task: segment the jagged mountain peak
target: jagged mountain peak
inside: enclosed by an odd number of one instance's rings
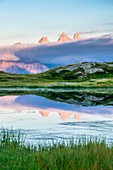
[[[38,42],[39,43],[49,43],[48,37],[47,36],[43,36]]]
[[[68,36],[64,31],[60,36],[58,40],[60,42],[65,42],[73,40],[69,37]]]
[[[58,42],[66,42],[76,40],[82,39],[81,38],[79,34],[80,33],[75,33],[73,38],[71,38],[64,32],[63,31],[58,39]],[[42,44],[46,43],[49,43],[51,41],[49,41],[47,36],[43,36],[38,42],[39,43],[44,43]]]
[[[62,32],[61,36],[66,36],[68,35],[64,32]]]
[[[74,40],[78,40],[81,39],[80,34],[79,33],[75,33],[73,38]]]

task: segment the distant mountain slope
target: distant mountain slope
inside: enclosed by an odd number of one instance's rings
[[[33,63],[28,63],[16,61],[1,61],[0,64],[0,71],[9,72],[7,73],[22,74],[26,74],[39,73],[44,72],[48,70],[48,67],[44,65],[37,62]]]
[[[14,65],[14,66],[9,67],[5,69],[4,68],[4,72],[15,74],[29,74],[29,72],[28,71],[24,69]]]

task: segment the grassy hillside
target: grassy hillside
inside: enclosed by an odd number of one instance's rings
[[[91,63],[85,62],[83,63],[79,63],[71,65],[59,67],[54,69],[52,69],[44,73],[39,74],[25,75],[21,75],[11,74],[0,72],[0,87],[113,87],[113,62],[109,63]]]
[[[86,62],[82,63],[79,63],[66,66],[63,66],[53,69],[39,75],[42,76],[43,74],[43,77],[50,79],[64,80],[65,82],[65,80],[72,81],[83,81],[87,79],[96,78],[103,78],[107,77],[105,78],[113,77],[113,65],[112,61],[111,63],[99,63],[93,62],[91,63]]]

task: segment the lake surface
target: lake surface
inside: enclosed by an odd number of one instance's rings
[[[46,90],[22,91],[17,92],[16,90],[11,90],[8,91],[1,90],[0,97],[0,129],[5,128],[9,128],[13,127],[13,129],[17,130],[21,129],[21,131],[27,134],[27,139],[32,142],[37,142],[38,140],[42,140],[46,141],[68,139],[74,137],[85,136],[83,135],[90,136],[99,136],[102,138],[106,137],[108,143],[111,143],[113,140],[113,98],[112,89],[108,92],[101,90],[97,90],[92,92],[92,90],[87,91],[81,90],[54,90],[46,91]]]

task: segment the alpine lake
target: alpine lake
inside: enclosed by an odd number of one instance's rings
[[[56,89],[48,88],[0,88],[0,129],[11,129],[11,128],[15,131],[20,131],[25,134],[28,141],[33,143],[37,143],[39,141],[46,142],[68,140],[72,138],[80,137],[84,136],[89,137],[99,137],[103,140],[105,138],[107,143],[110,144],[113,142],[113,89],[111,88],[64,88],[66,89],[60,88]]]

